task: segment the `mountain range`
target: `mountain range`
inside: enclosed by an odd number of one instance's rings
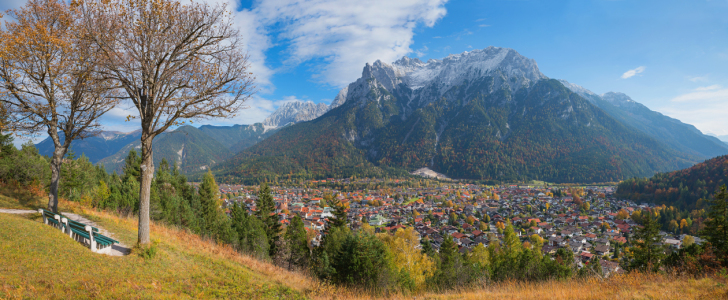
[[[614,181],[687,167],[707,157],[728,152],[728,148],[715,143],[688,124],[672,122],[682,130],[667,139],[654,123],[673,120],[651,111],[645,112],[613,104],[623,100],[611,94],[589,99],[541,73],[535,61],[522,56],[512,49],[490,47],[426,62],[406,57],[390,64],[379,61],[365,66],[361,77],[341,91],[337,97],[346,97],[343,103],[315,120],[284,128],[267,139],[237,154],[226,163],[215,168],[223,177],[244,179],[283,177],[336,177],[361,173],[374,176],[388,173],[392,169],[411,171],[426,167],[450,177],[487,180],[513,180],[538,179],[556,182],[595,182]],[[690,147],[691,137],[712,147],[704,150],[702,145]],[[597,105],[600,101],[612,105],[614,112],[609,112]],[[632,121],[648,116],[653,119]]]
[[[724,143],[716,137],[705,135],[692,125],[683,123],[678,120],[653,111],[622,93],[609,92],[601,95],[596,94],[580,86],[568,82],[564,80],[559,80],[565,86],[600,108],[617,120],[642,132],[670,147],[675,150],[695,155],[697,160],[701,160],[725,154],[728,149]]]
[[[172,131],[164,133],[154,140],[154,160],[157,165],[163,158],[171,163],[176,162],[182,172],[193,173],[206,170],[216,164],[224,161],[236,153],[251,146],[273,134],[283,127],[314,119],[327,111],[330,107],[325,104],[316,104],[312,102],[292,101],[282,105],[261,123],[249,125],[218,126],[204,125],[197,128],[190,126],[182,126]],[[140,149],[140,137],[141,131],[126,133],[110,131],[99,131],[90,137],[72,142],[71,147],[76,156],[84,155],[93,163],[103,164],[108,172],[121,171],[124,161],[130,150],[135,149]],[[55,148],[49,137],[35,145],[41,154],[50,156]]]
[[[728,146],[714,137],[704,135],[694,127],[656,112],[620,93],[597,94],[564,80],[551,79],[541,73],[536,62],[521,55],[513,49],[489,47],[428,61],[405,57],[390,64],[379,61],[364,66],[361,78],[340,90],[330,105],[296,101],[285,103],[261,123],[251,125],[180,127],[155,139],[155,161],[176,161],[184,172],[193,173],[213,168],[216,174],[228,181],[255,181],[285,177],[305,178],[402,175],[425,168],[447,177],[486,180],[517,180],[536,179],[557,182],[597,182],[614,181],[684,168],[704,159],[728,153]],[[103,163],[109,171],[119,170],[127,153],[138,145],[138,135],[104,132],[94,137],[74,142],[72,147],[77,154],[84,153],[93,162]],[[43,153],[52,151],[52,143],[48,139],[36,145]]]

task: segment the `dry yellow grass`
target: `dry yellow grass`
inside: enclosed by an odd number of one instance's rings
[[[714,277],[693,278],[667,275],[631,273],[623,275],[614,276],[603,281],[596,279],[582,279],[560,280],[541,282],[509,282],[495,283],[482,287],[471,287],[466,289],[437,293],[376,295],[363,291],[357,291],[342,289],[335,289],[311,296],[318,299],[458,299],[471,300],[490,299],[728,299],[727,278]]]
[[[155,240],[159,242],[163,242],[172,249],[179,251],[194,249],[195,253],[226,259],[241,264],[254,271],[263,275],[272,282],[288,286],[296,290],[303,291],[311,290],[317,284],[316,280],[297,272],[292,272],[285,269],[238,252],[230,246],[218,244],[210,240],[204,239],[197,235],[185,230],[163,224],[151,222],[151,231]],[[109,230],[118,229],[123,226],[125,232],[132,232],[136,234],[137,224],[137,219],[129,217],[123,218],[103,211],[88,210],[81,212],[98,221]],[[132,244],[137,236],[128,236],[123,238]]]

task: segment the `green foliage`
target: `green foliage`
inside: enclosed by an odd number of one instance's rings
[[[665,254],[665,250],[661,243],[661,238],[659,234],[659,225],[652,212],[647,211],[643,219],[642,228],[636,228],[634,236],[632,239],[632,259],[628,265],[628,270],[651,271],[657,271],[664,262]]]
[[[292,269],[293,266],[304,267],[308,265],[309,254],[310,254],[303,221],[297,214],[292,219],[289,226],[286,228],[285,241],[288,248],[288,256],[287,260],[289,269]]]
[[[208,171],[204,176],[198,192],[200,200],[201,208],[199,220],[201,233],[214,239],[228,244],[232,244],[238,241],[237,232],[232,230],[230,220],[227,216],[221,209],[221,202],[219,196],[219,189],[211,172]]]
[[[332,227],[343,227],[347,226],[348,222],[348,216],[345,208],[337,198],[333,198],[329,201],[334,211],[333,212],[334,218],[330,222]]]
[[[373,235],[363,234],[351,234],[346,236],[335,256],[332,266],[335,271],[336,276],[332,277],[335,283],[353,286],[361,286],[372,289],[382,289],[389,278],[390,274],[389,257],[389,250],[383,242]]]
[[[329,281],[334,281],[336,275],[336,271],[334,268],[334,263],[337,255],[345,239],[352,233],[348,227],[330,227],[328,230],[322,240],[321,245],[313,250],[314,271],[319,278]]]
[[[49,158],[39,155],[37,149],[29,142],[22,145],[20,150],[16,149],[12,144],[8,147],[3,146],[3,151],[0,155],[0,180],[7,182],[16,182],[25,185],[36,183],[44,186],[50,183],[50,167]]]
[[[263,223],[269,245],[269,254],[271,257],[275,256],[278,251],[278,242],[280,238],[281,230],[281,224],[279,221],[278,216],[275,212],[275,204],[269,187],[267,183],[265,183],[261,186],[256,203],[256,215]]]
[[[240,204],[236,204],[231,207],[232,228],[237,232],[238,240],[238,248],[251,255],[260,259],[269,259],[269,245],[264,226],[262,221],[256,217],[249,215],[246,209]]]
[[[458,248],[451,236],[447,235],[444,240],[440,248],[439,259],[437,266],[437,270],[433,277],[434,282],[439,286],[446,289],[451,289],[469,282],[469,271],[467,266],[464,266],[462,258],[458,252]]]
[[[719,257],[724,266],[728,266],[728,193],[724,184],[718,193],[714,195],[713,199],[709,201],[708,218],[705,222],[705,228],[701,233],[710,243],[714,250],[716,256]]]
[[[73,151],[69,151],[66,158],[67,162],[62,165],[61,170],[61,178],[59,190],[60,195],[72,201],[79,201],[83,196],[92,197],[93,190],[98,183],[99,177],[104,177],[104,174],[98,174],[104,170],[100,167],[94,167],[92,163],[83,155],[77,160]]]
[[[143,245],[139,244],[134,247],[133,252],[139,256],[140,257],[146,260],[149,260],[154,258],[158,252],[158,248],[157,243],[153,243],[148,245]]]

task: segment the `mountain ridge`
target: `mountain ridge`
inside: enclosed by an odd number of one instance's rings
[[[346,101],[313,121],[301,123],[285,128],[258,144],[237,154],[229,162],[214,168],[229,179],[235,177],[252,178],[256,172],[270,176],[277,174],[302,177],[344,175],[357,165],[374,173],[393,168],[410,172],[425,167],[453,178],[514,180],[541,179],[556,182],[581,182],[610,181],[688,166],[695,162],[694,158],[666,148],[655,140],[636,130],[625,126],[579,95],[541,73],[535,61],[522,56],[512,49],[489,47],[424,63],[416,59],[403,58],[391,64],[378,61],[364,66],[361,77],[346,87]],[[347,157],[351,162],[326,159],[338,156]]]
[[[651,110],[642,104],[633,100],[627,94],[616,92],[610,92],[598,95],[582,87],[563,80],[558,80],[565,86],[602,109],[617,120],[642,132],[678,151],[685,152],[695,156],[694,160],[698,161],[722,155],[728,154],[728,147],[715,137],[705,135],[699,130],[693,126]]]

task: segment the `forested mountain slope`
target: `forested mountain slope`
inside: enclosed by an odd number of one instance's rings
[[[692,125],[684,123],[678,120],[653,111],[622,93],[609,92],[602,95],[598,95],[580,86],[561,80],[564,85],[599,107],[617,120],[642,132],[676,150],[695,156],[698,160],[702,160],[728,154],[728,146],[715,137],[705,135]]]
[[[346,88],[346,102],[317,119],[284,128],[266,140],[238,154],[233,159],[215,168],[222,176],[249,179],[263,176],[320,177],[361,173],[366,174],[380,174],[390,172],[392,167],[410,171],[426,166],[454,178],[509,180],[539,179],[555,182],[594,182],[613,181],[687,167],[696,161],[695,157],[672,149],[642,133],[617,121],[602,110],[558,82],[541,74],[535,62],[510,49],[490,47],[424,63],[416,59],[404,58],[390,65],[379,61],[365,66],[362,77]]]
[[[707,199],[723,185],[728,183],[728,155],[710,159],[686,169],[665,173],[659,173],[650,178],[635,178],[626,180],[618,185],[617,196],[639,201],[670,205],[689,210],[702,207],[701,199]]]
[[[182,171],[186,173],[198,172],[206,170],[215,164],[223,161],[232,155],[231,151],[221,143],[202,132],[201,130],[191,126],[182,126],[173,131],[165,133],[156,138],[153,145],[154,154],[153,159],[157,167],[163,158],[171,164],[176,161]],[[104,165],[109,172],[114,171],[120,172],[124,164],[124,160],[128,154],[130,150],[135,149],[139,152],[140,142],[136,141],[127,145],[115,154],[98,162]]]

